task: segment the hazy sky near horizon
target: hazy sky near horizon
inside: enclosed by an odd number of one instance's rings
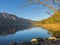
[[[27,1],[29,0],[0,0],[0,12],[4,12],[12,14],[14,14],[19,17],[33,20],[39,20],[47,18],[52,15],[47,14],[46,12],[50,12],[52,14],[52,11],[48,8],[45,6],[41,4],[40,5],[38,4],[29,4]],[[52,2],[49,1],[49,2],[45,4],[49,4],[48,3],[52,5],[57,9],[58,9],[58,6],[57,5],[53,5]],[[27,2],[28,5],[24,7],[24,6]],[[42,0],[42,1],[43,1],[44,0]]]

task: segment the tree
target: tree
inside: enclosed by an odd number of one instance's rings
[[[49,0],[45,0],[43,3],[41,0],[30,0],[28,1],[32,4],[41,4],[47,7],[57,14],[58,15],[60,15],[60,13],[50,4],[45,4],[45,2],[49,2]],[[60,2],[60,0],[51,0],[52,3],[56,5],[56,4],[59,5],[57,2]]]

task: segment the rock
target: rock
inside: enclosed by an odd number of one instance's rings
[[[57,38],[55,37],[49,37],[48,40],[57,40]]]
[[[12,42],[10,43],[8,44],[10,45],[17,45],[17,42]]]
[[[10,43],[10,45],[60,45],[60,40],[56,40],[57,38],[55,40],[55,37],[49,37],[48,39],[40,38],[34,38],[30,41],[26,41],[25,43],[25,41],[17,43],[15,42]]]
[[[38,44],[38,40],[36,39],[32,39],[31,41],[32,45],[37,45]]]
[[[19,45],[31,45],[31,42],[27,41],[25,42],[21,42],[17,44]]]

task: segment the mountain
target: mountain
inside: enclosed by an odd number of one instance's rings
[[[0,25],[31,25],[31,23],[29,19],[20,18],[15,15],[6,13],[0,13]]]

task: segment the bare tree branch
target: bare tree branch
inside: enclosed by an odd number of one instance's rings
[[[54,12],[58,15],[60,15],[58,11],[51,5],[49,4],[45,4],[45,2],[43,2],[40,0],[30,0],[31,3],[32,1],[36,3],[41,4],[47,7],[52,10],[54,11],[52,12]],[[55,4],[55,0],[51,1]],[[49,0],[45,0],[47,1]]]
[[[60,8],[60,4],[56,3],[57,1],[60,2],[59,0],[53,0],[53,4],[55,4],[59,6]]]
[[[50,15],[51,15],[51,13],[47,11],[46,13]]]

